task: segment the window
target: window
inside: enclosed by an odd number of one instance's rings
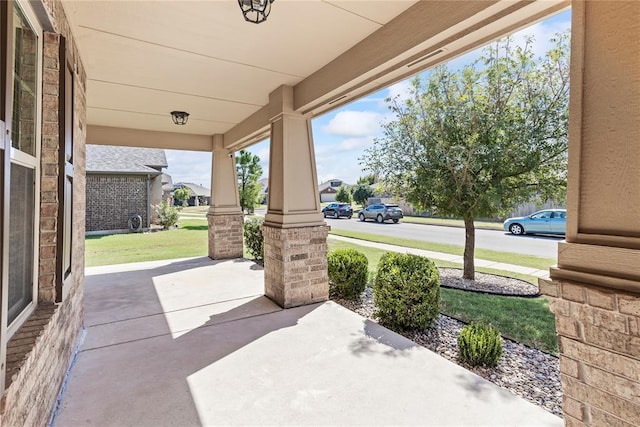
[[[37,277],[39,206],[39,148],[41,121],[41,97],[42,31],[27,1],[5,2],[3,16],[7,23],[3,43],[8,47],[2,60],[8,65],[3,84],[4,106],[4,124],[8,130],[9,143],[4,144],[5,169],[3,185],[4,214],[9,216],[4,228],[3,254],[10,259],[4,264],[7,271],[3,285],[7,287],[7,332],[10,337],[35,308],[37,291]]]

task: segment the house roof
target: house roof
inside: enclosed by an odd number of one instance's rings
[[[135,174],[147,174],[156,175],[161,173],[161,169],[168,166],[164,150],[152,148],[126,147],[102,145],[93,145],[87,144],[86,149],[86,169],[87,173],[112,173]]]
[[[199,196],[210,197],[211,195],[211,190],[200,185],[192,183],[183,182],[179,182],[174,185],[174,189],[176,188],[185,187],[189,189],[193,195]]]
[[[327,192],[336,192],[334,191],[326,191],[324,190],[335,188],[331,186],[332,181],[333,182],[340,182],[340,185],[343,186],[349,187],[350,185],[345,183],[344,181],[340,179],[334,178],[335,179],[330,179],[326,181],[319,184],[318,189],[320,193]]]

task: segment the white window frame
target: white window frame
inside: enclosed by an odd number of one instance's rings
[[[30,155],[12,147],[10,151],[10,163],[34,169],[35,189],[34,211],[33,272],[32,300],[27,306],[7,327],[7,336],[9,340],[36,309],[38,301],[39,265],[40,204],[41,142],[42,110],[43,55],[43,30],[28,0],[14,0],[33,30],[37,35],[37,50],[36,87],[35,156]],[[7,76],[7,80],[13,89],[13,74]],[[13,111],[6,111],[7,116],[13,115]],[[9,216],[9,211],[4,213]],[[9,308],[2,306],[5,310]],[[9,229],[3,232],[8,233]]]

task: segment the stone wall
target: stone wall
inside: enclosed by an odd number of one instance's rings
[[[45,32],[44,41],[42,96],[43,119],[41,145],[41,180],[39,279],[38,308],[8,342],[5,388],[0,404],[0,425],[15,426],[45,426],[49,420],[65,374],[69,366],[82,328],[83,314],[85,205],[86,75],[61,3],[53,0],[42,0],[57,34]],[[58,174],[59,126],[58,106],[60,82],[59,78],[60,60],[58,56],[60,39],[59,33],[66,37],[67,49],[74,76],[73,162],[74,166],[72,228],[71,274],[68,283],[68,292],[61,303],[52,303],[58,298],[55,289],[57,269],[55,260],[59,257],[57,242],[58,218]]]
[[[563,390],[563,405],[566,426],[640,426],[640,295],[566,281],[540,280],[540,291],[550,297],[550,307],[555,315],[559,342],[561,375]]]
[[[148,207],[147,198],[147,187],[148,181],[146,175],[109,175],[87,174],[86,193],[87,204],[86,209],[86,231],[116,230],[127,230],[129,214],[134,212],[141,216],[143,227],[147,226],[147,211]]]
[[[264,246],[264,261],[265,295],[284,308],[288,308],[327,300],[329,295],[327,256],[327,239],[329,227],[325,226],[299,227],[286,229],[267,226],[263,226]]]

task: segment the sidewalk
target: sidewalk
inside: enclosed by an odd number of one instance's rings
[[[463,256],[455,255],[432,251],[410,248],[382,243],[374,242],[358,239],[334,235],[329,235],[329,239],[333,239],[363,246],[370,247],[392,252],[408,253],[422,256],[433,259],[458,263],[463,263]],[[491,261],[475,258],[475,267],[489,268],[511,272],[530,275],[541,278],[549,278],[549,271],[545,269],[544,270],[510,264]]]

